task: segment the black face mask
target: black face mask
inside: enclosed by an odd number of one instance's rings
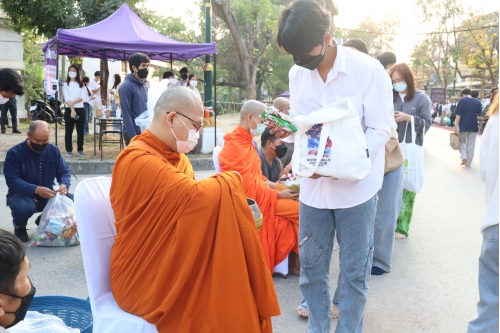
[[[138,70],[138,77],[142,79],[148,78],[147,77],[149,72],[148,68],[143,68]]]
[[[293,56],[294,61],[296,65],[303,67],[312,71],[312,70],[316,69],[323,60],[329,45],[326,45],[325,51],[323,53],[323,46],[322,44],[322,48],[319,54],[315,56],[304,56],[300,58],[295,56]]]
[[[18,309],[14,312],[9,312],[5,311],[6,314],[15,314],[15,319],[13,323],[5,327],[7,329],[17,324],[25,318],[27,312],[36,292],[36,288],[35,288],[30,280],[31,289],[29,293],[29,294],[24,297],[20,297],[15,295],[4,294],[15,298],[17,298],[22,299],[21,303]]]
[[[286,145],[287,144],[282,144],[278,146],[276,146],[275,152],[278,158],[281,158],[285,156],[287,152],[288,148]]]
[[[44,151],[48,145],[48,143],[46,144],[37,144],[33,142],[31,142],[31,148],[37,152],[40,153]]]
[[[188,78],[188,74],[182,74],[181,76],[182,80],[187,80]]]

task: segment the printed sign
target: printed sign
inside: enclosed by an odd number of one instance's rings
[[[446,101],[446,89],[444,88],[431,88],[431,95],[430,97],[432,102],[438,102]]]
[[[45,91],[47,95],[54,95],[52,87],[51,80],[57,79],[57,46],[55,43],[46,50],[45,55],[44,79]]]

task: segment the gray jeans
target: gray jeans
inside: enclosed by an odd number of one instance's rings
[[[459,135],[460,145],[460,149],[459,149],[461,156],[462,159],[466,159],[467,161],[466,167],[470,167],[474,156],[475,145],[477,134],[476,132],[460,132]]]
[[[392,263],[392,256],[395,238],[395,231],[398,217],[402,203],[404,171],[403,164],[401,167],[384,175],[383,184],[381,189],[378,193],[377,213],[375,218],[374,229],[374,248],[373,265],[387,272],[390,271]]]
[[[477,305],[478,314],[476,318],[470,321],[468,328],[467,333],[486,333],[499,331],[499,240],[499,224],[486,228],[483,233],[483,242],[479,262],[479,275],[478,282],[480,299]]]
[[[329,272],[335,233],[340,246],[340,272],[342,285],[340,295],[339,319],[335,333],[360,333],[363,329],[363,321],[373,257],[373,228],[376,209],[377,195],[367,201],[352,208],[340,209],[319,209],[308,206],[301,202],[300,210],[299,255],[301,264],[300,287],[309,309],[308,333],[330,333],[331,319],[331,300],[330,295]]]

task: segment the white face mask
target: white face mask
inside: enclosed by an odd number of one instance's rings
[[[189,131],[188,140],[179,140],[173,130],[170,128],[173,134],[176,139],[177,152],[186,154],[187,153],[194,149],[198,143],[199,137],[199,132],[193,129],[189,129],[182,119],[179,116],[179,119],[188,130]]]
[[[6,98],[1,95],[0,96],[0,105],[3,104],[7,103],[9,100],[9,98]]]
[[[385,69],[386,73],[389,74],[390,70],[391,69]]]
[[[68,75],[70,78],[76,78],[77,77],[77,73],[75,72],[69,72]]]
[[[114,77],[111,81],[112,81],[113,84],[115,81]]]
[[[190,86],[196,87],[197,85],[197,81],[195,80],[191,80],[190,82]]]
[[[172,84],[174,84],[176,82],[175,78],[171,77],[173,78],[169,78],[169,82]]]

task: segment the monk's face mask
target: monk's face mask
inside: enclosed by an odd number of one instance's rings
[[[187,153],[194,149],[198,143],[199,137],[199,132],[194,129],[189,129],[182,119],[178,116],[177,117],[186,128],[189,132],[187,140],[179,140],[177,136],[171,126],[170,128],[172,132],[172,133],[176,139],[176,144],[177,152],[180,153]]]

